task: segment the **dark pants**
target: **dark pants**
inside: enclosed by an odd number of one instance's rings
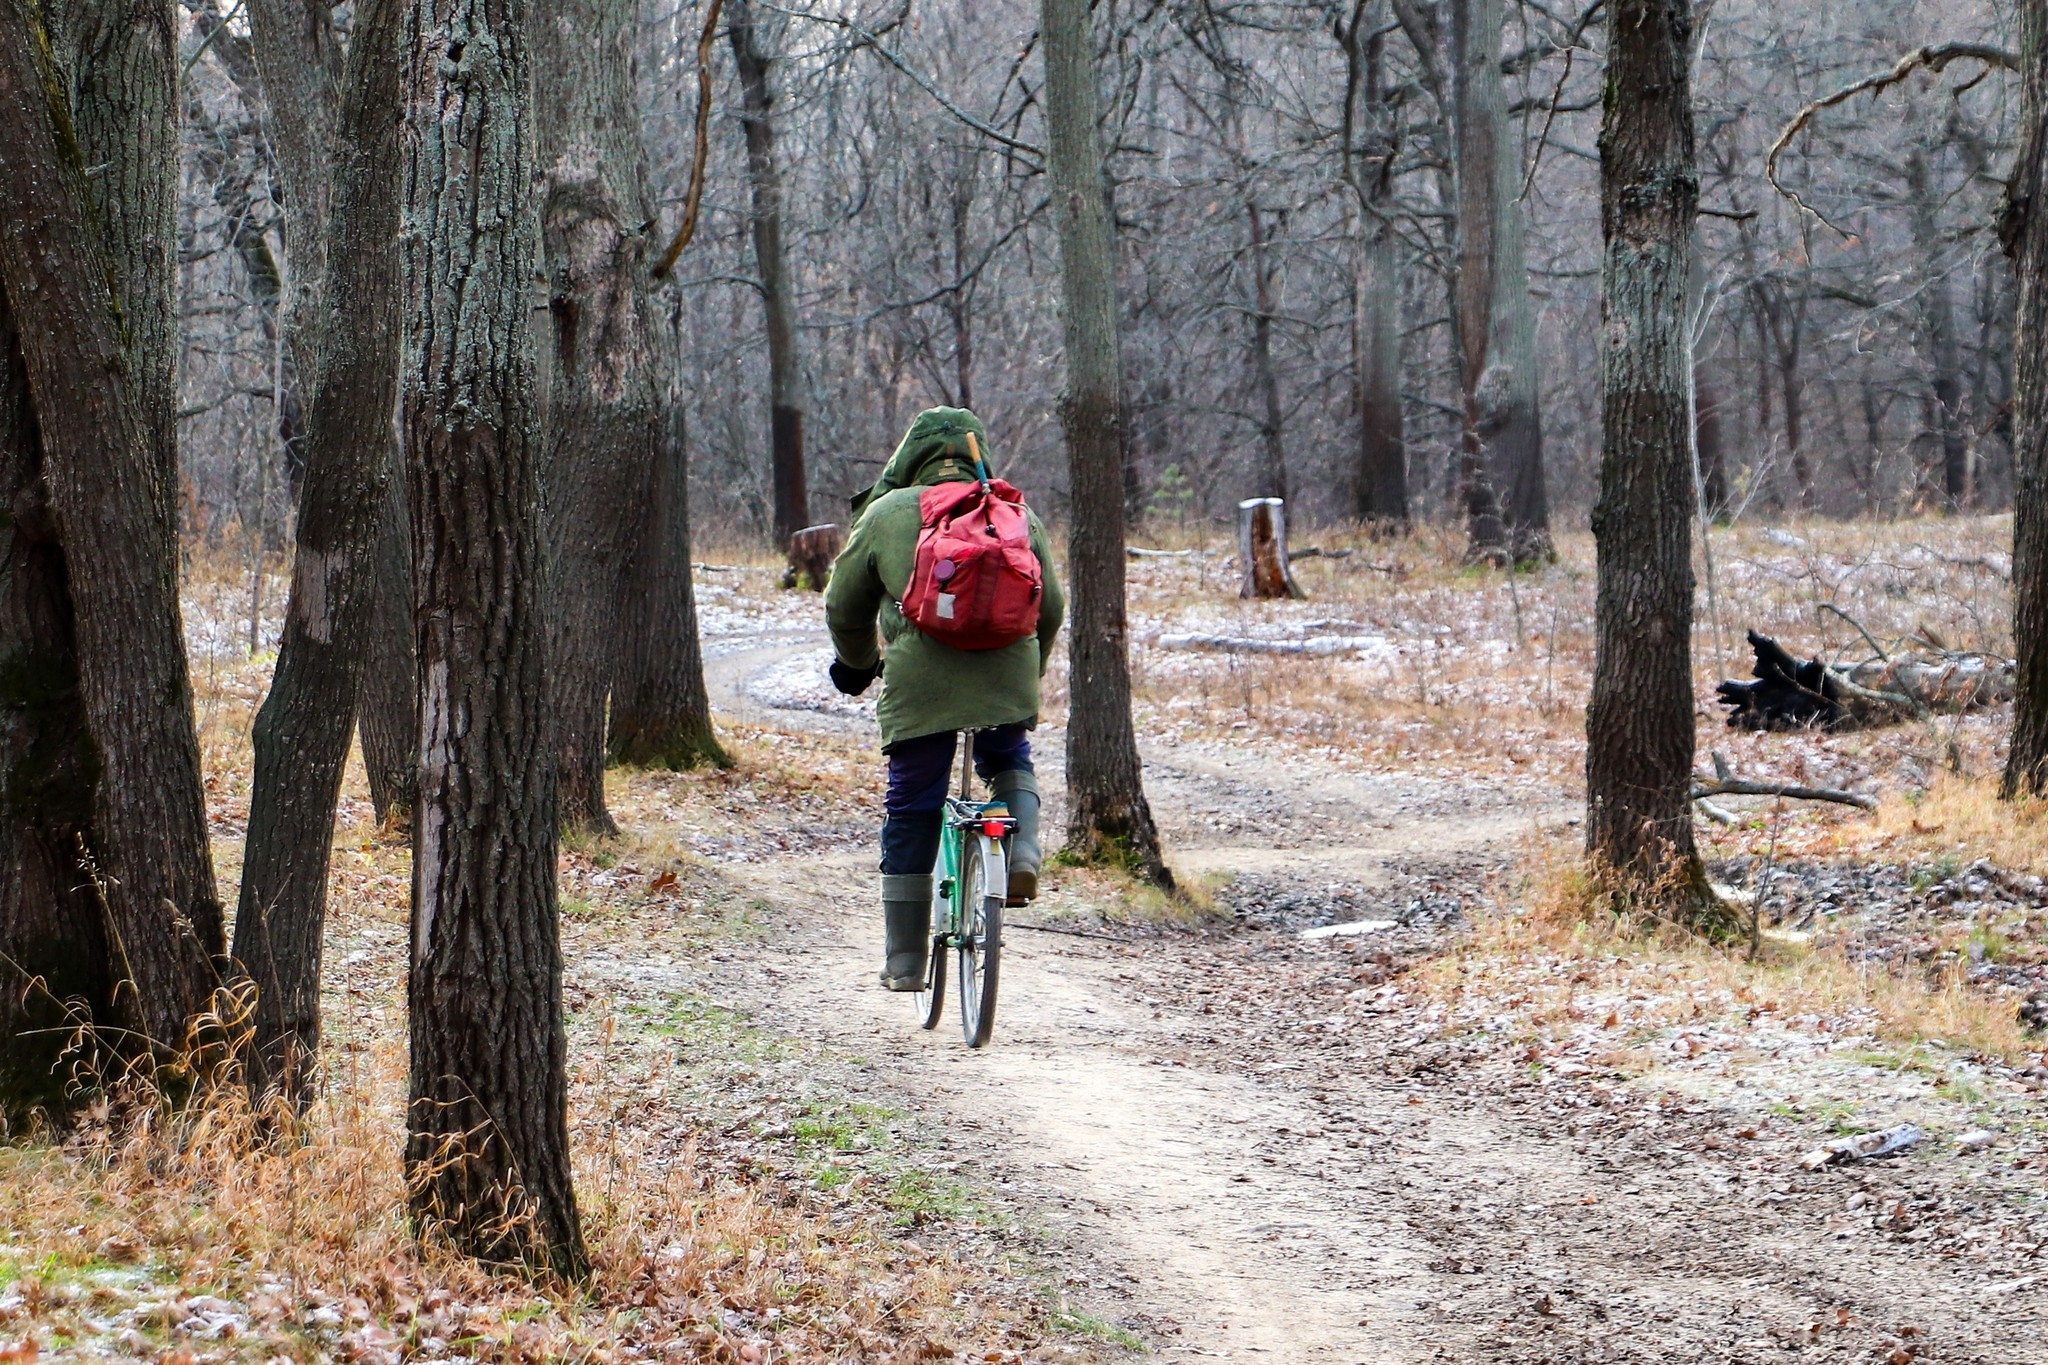
[[[889,762],[885,803],[886,817],[881,836],[881,872],[886,875],[914,875],[932,872],[937,859],[942,829],[944,804],[953,774],[957,746],[954,732],[944,732],[896,742],[883,750]],[[1009,770],[1033,771],[1029,741],[1024,723],[977,731],[974,738],[974,767],[984,781]]]

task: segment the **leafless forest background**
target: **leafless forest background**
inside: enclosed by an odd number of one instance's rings
[[[1461,391],[1453,322],[1456,216],[1447,121],[1408,33],[1380,4],[1105,2],[1098,10],[1113,205],[1120,230],[1130,511],[1155,526],[1221,514],[1239,497],[1269,493],[1276,448],[1299,516],[1312,524],[1351,517],[1359,478],[1363,216],[1342,154],[1347,94],[1392,137],[1390,213],[1400,264],[1401,394],[1413,515],[1455,515]],[[1964,503],[1995,510],[2009,502],[2010,279],[1990,224],[2015,120],[2011,82],[1966,62],[1825,112],[1784,153],[1778,174],[1815,211],[1806,213],[1766,183],[1765,151],[1801,106],[1930,42],[2001,42],[2010,25],[1997,4],[1891,0],[1813,8],[1709,0],[1697,21],[1702,255],[1696,320],[1701,454],[1710,493],[1736,518],[1794,511],[1889,517]],[[1052,401],[1058,382],[1057,271],[1033,53],[1035,5],[799,0],[752,7],[769,53],[816,520],[867,481],[911,415],[928,404],[968,404],[987,414],[1009,469],[1057,518],[1067,481]],[[184,332],[181,427],[188,531],[283,551],[294,477],[273,416],[284,375],[275,321],[283,212],[258,118],[203,24],[190,40],[182,217]],[[1598,95],[1606,30],[1592,9],[1507,5],[1502,64],[1521,173],[1549,493],[1562,525],[1583,524],[1598,458]],[[703,225],[668,290],[699,534],[714,541],[769,534],[768,369],[736,73],[720,40]],[[649,234],[672,231],[690,170],[702,4],[648,5],[640,29],[639,94],[663,220]],[[1366,109],[1341,35],[1364,12],[1381,101]]]

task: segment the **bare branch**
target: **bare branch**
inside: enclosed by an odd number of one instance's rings
[[[787,8],[761,0],[760,8],[840,28],[854,35],[858,46],[870,48],[908,77],[946,112],[968,127],[997,143],[1028,155],[1042,162],[1045,155],[1044,149],[1010,136],[962,109],[948,98],[931,79],[910,65],[903,57],[882,43],[878,35],[843,17]]]
[[[1802,107],[1773,143],[1766,157],[1766,177],[1771,186],[1803,211],[1846,238],[1855,236],[1830,221],[1795,192],[1785,188],[1777,178],[1779,157],[1795,137],[1821,112],[1844,103],[1864,92],[1876,93],[1900,82],[1921,68],[1938,75],[1954,60],[1980,61],[1988,68],[2017,69],[2018,55],[2005,49],[1974,43],[1950,43],[1920,47],[1903,56],[1888,71],[1858,80]]]
[[[694,235],[699,221],[708,160],[708,133],[713,92],[710,57],[717,24],[723,8],[723,0],[711,0],[697,48],[699,96],[694,132],[694,158],[682,220],[676,235],[652,273],[656,279],[666,278]]]

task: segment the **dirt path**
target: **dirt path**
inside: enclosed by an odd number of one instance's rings
[[[966,1172],[1019,1196],[1072,1248],[1083,1302],[1140,1330],[1160,1360],[1266,1359],[1305,1362],[1883,1361],[2048,1362],[2043,1284],[1986,1284],[1911,1244],[1845,1229],[1841,1178],[1803,1173],[1780,1158],[1716,1152],[1700,1138],[1728,1119],[1622,1104],[1610,1094],[1522,1077],[1496,1059],[1429,1045],[1401,1012],[1345,1007],[1356,944],[1303,942],[1284,929],[1119,941],[1017,929],[1007,939],[997,1046],[969,1053],[950,1019],[933,1035],[915,1030],[907,1002],[874,989],[875,916],[867,903],[868,854],[733,868],[775,911],[776,933],[727,962],[717,980],[734,998],[770,1004],[785,1026],[872,1058],[877,1091],[951,1127],[954,1151],[981,1154]],[[1148,783],[1181,863],[1312,884],[1341,882],[1396,891],[1416,861],[1463,870],[1507,861],[1533,817],[1520,797],[1414,779],[1373,781],[1224,748],[1148,752]],[[713,659],[719,703],[785,729],[858,725],[858,715],[776,710],[748,685],[816,644],[794,640]],[[1040,747],[1056,771],[1057,736]]]

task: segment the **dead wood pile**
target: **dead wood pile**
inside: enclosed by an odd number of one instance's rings
[[[1849,665],[1825,664],[1817,657],[1801,662],[1771,638],[1751,629],[1747,635],[1755,655],[1752,682],[1723,681],[1716,689],[1720,703],[1729,709],[1727,723],[1734,728],[1763,731],[1838,730],[1883,726],[1931,714],[1950,714],[2010,700],[2014,689],[2013,662],[1981,653],[1939,651],[1931,657],[1892,655]]]

